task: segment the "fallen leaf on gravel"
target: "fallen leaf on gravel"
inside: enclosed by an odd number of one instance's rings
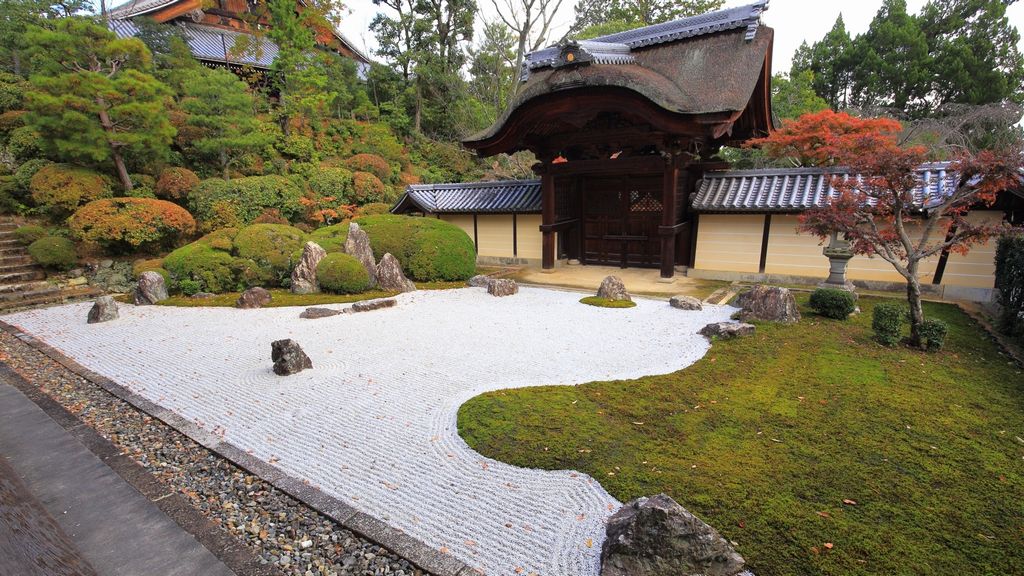
[[[464,541],[467,546],[474,547],[478,544],[477,543],[476,541],[467,539],[467,540]]]
[[[578,520],[576,521],[581,521],[585,519],[586,515],[582,513],[578,515],[577,515],[576,519]]]
[[[587,548],[592,548],[593,544],[593,540],[590,538],[588,538],[585,542]]]
[[[440,553],[445,554],[449,554],[449,549],[445,546],[441,546],[439,549]]]

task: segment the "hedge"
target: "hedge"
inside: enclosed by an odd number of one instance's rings
[[[856,299],[854,295],[848,291],[831,288],[819,288],[812,293],[809,300],[809,305],[814,311],[823,316],[834,319],[843,320],[856,310]]]
[[[235,259],[230,253],[215,249],[208,244],[198,242],[194,242],[172,252],[163,259],[163,268],[168,271],[173,281],[192,280],[199,283],[203,291],[217,293],[234,290],[239,287],[238,268],[235,264]]]
[[[160,198],[171,200],[183,200],[188,198],[191,193],[199,184],[200,180],[194,172],[186,168],[178,167],[171,167],[162,171],[155,185],[155,193]]]
[[[350,222],[348,221],[342,221],[340,223],[320,228],[313,231],[310,235],[310,239],[318,244],[328,252],[343,252]]]
[[[165,200],[135,198],[116,198],[93,201],[78,209],[68,221],[72,233],[77,239],[98,244],[109,252],[124,253],[140,250],[154,250],[171,248],[183,239],[192,235],[196,229],[195,219],[184,208]]]
[[[49,164],[40,168],[32,177],[30,181],[31,196],[37,207],[44,213],[57,220],[62,220],[72,213],[82,204],[110,196],[111,192],[107,182],[101,175],[86,169],[64,164]]]
[[[332,292],[347,294],[359,293],[367,290],[370,285],[369,276],[364,266],[354,257],[343,253],[330,253],[319,262],[316,271],[317,279],[322,289]]]
[[[903,322],[907,315],[906,306],[895,302],[884,302],[876,305],[873,310],[872,328],[877,340],[884,345],[892,346],[900,342]]]
[[[27,250],[32,258],[43,267],[56,270],[69,270],[77,263],[77,257],[73,242],[66,238],[55,236],[45,236],[29,245]]]
[[[251,223],[266,210],[277,208],[288,221],[295,221],[303,212],[301,188],[290,179],[282,175],[246,177],[232,180],[210,179],[202,181],[188,198],[188,206],[193,215],[202,222],[204,230],[210,230],[227,225],[243,225]]]
[[[1001,308],[1000,330],[1024,344],[1024,233],[1018,232],[1001,236],[997,243],[995,258],[995,286],[998,291],[998,302]]]
[[[406,274],[414,280],[424,282],[465,280],[475,274],[476,257],[473,242],[461,228],[439,219],[393,215],[392,214],[360,217],[356,220],[369,236],[375,257],[379,259],[388,252],[398,258]]]

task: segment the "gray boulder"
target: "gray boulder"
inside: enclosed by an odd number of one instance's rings
[[[389,253],[385,253],[376,267],[375,275],[377,284],[381,290],[393,292],[410,292],[416,290],[415,284],[404,275],[400,263],[394,256]]]
[[[671,298],[669,302],[672,307],[683,310],[696,311],[702,310],[702,302],[697,298],[691,296],[679,295]]]
[[[793,296],[787,288],[763,285],[756,285],[748,291],[741,293],[737,299],[737,305],[741,307],[739,318],[744,321],[755,320],[779,322],[798,322],[801,317]]]
[[[316,319],[340,315],[344,313],[343,311],[320,307],[310,307],[300,314],[300,318],[305,319]]]
[[[747,323],[729,322],[710,323],[700,330],[699,333],[709,338],[716,337],[727,339],[754,334],[755,326]]]
[[[272,296],[269,291],[261,287],[252,287],[243,292],[236,301],[236,308],[249,309],[260,308],[268,303],[272,300]]]
[[[620,278],[616,276],[607,276],[602,282],[597,292],[596,296],[607,300],[616,301],[632,301],[630,296],[626,291],[624,284]]]
[[[362,230],[357,223],[351,222],[349,228],[348,235],[344,247],[344,252],[356,258],[366,269],[370,279],[370,287],[374,287],[378,285],[377,276],[377,268],[369,238],[366,232]]]
[[[277,374],[282,376],[295,374],[305,369],[312,368],[312,364],[310,358],[306,355],[297,342],[290,339],[284,339],[272,342],[272,349],[273,371]]]
[[[351,310],[356,313],[361,312],[366,312],[380,309],[393,307],[397,305],[397,301],[393,299],[389,298],[387,299],[379,299],[357,302],[351,306]]]
[[[490,279],[487,285],[488,293],[493,296],[500,297],[513,295],[518,293],[518,286],[514,279]]]
[[[164,279],[159,273],[152,271],[142,272],[139,278],[134,293],[134,303],[137,305],[151,305],[168,298],[168,294]]]
[[[116,301],[110,296],[107,295],[98,297],[88,313],[87,322],[90,324],[110,321],[118,318],[118,306]]]
[[[649,498],[643,497],[627,503],[607,520],[606,539],[602,548],[602,561],[601,576],[735,576],[743,571],[745,561],[717,531],[689,512],[664,493]]]
[[[488,286],[489,277],[485,275],[476,275],[467,280],[467,286],[472,287],[484,288]]]
[[[305,294],[316,293],[320,291],[316,275],[317,266],[322,259],[327,253],[323,248],[314,242],[308,241],[305,245],[301,256],[299,262],[293,270],[291,276],[290,292],[297,294]]]

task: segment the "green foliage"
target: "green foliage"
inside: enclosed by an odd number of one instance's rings
[[[77,257],[74,244],[71,240],[57,236],[44,236],[28,246],[27,250],[30,255],[37,263],[45,268],[62,271],[71,269],[77,263]]]
[[[13,175],[13,181],[17,191],[21,194],[27,196],[30,192],[30,185],[32,177],[43,167],[54,163],[45,159],[37,158],[25,162],[18,166]]]
[[[317,197],[334,197],[340,202],[346,201],[352,197],[353,189],[353,173],[346,168],[320,168],[313,171],[308,180],[310,191]]]
[[[829,104],[815,93],[813,86],[814,76],[810,70],[802,70],[791,75],[781,74],[773,75],[772,86],[772,110],[780,120],[794,119],[807,113],[817,112],[829,108]]]
[[[919,328],[919,333],[920,339],[926,350],[931,351],[939,351],[943,346],[948,333],[948,325],[943,321],[936,319],[926,319]]]
[[[151,251],[169,248],[196,232],[196,224],[192,216],[184,208],[165,200],[135,198],[116,198],[91,201],[80,208],[69,218],[68,223],[73,235],[80,240],[96,243],[111,253],[128,253],[138,250]]]
[[[856,308],[856,299],[853,294],[844,290],[829,288],[819,288],[812,293],[809,300],[809,305],[814,311],[823,316],[834,319],[841,320],[845,320]]]
[[[172,279],[179,284],[183,280],[190,280],[198,282],[201,286],[203,291],[218,293],[234,289],[239,286],[239,280],[235,260],[230,253],[214,248],[209,244],[198,241],[177,249],[166,256],[163,261],[163,267],[169,272]]]
[[[594,35],[608,34],[634,28],[651,25],[700,14],[720,8],[724,2],[719,0],[579,0],[575,6],[576,19],[569,32],[574,36],[581,31],[606,24],[610,26],[600,28],[601,33]]]
[[[344,245],[346,240],[349,227],[349,221],[344,221],[340,223],[316,229],[310,235],[310,240],[314,241],[328,252],[343,252]]]
[[[840,13],[833,27],[821,41],[809,47],[805,41],[799,48],[794,55],[789,77],[796,78],[809,71],[812,75],[812,86],[816,93],[835,111],[847,107],[852,83],[853,59],[853,42],[845,27],[844,21]]]
[[[872,319],[872,329],[877,340],[884,345],[891,346],[897,344],[901,338],[902,326],[907,316],[906,307],[896,302],[884,302],[876,305],[873,310]]]
[[[359,216],[366,216],[390,214],[391,208],[391,204],[387,203],[380,202],[376,203],[370,203],[359,207],[358,212]]]
[[[106,181],[98,174],[86,169],[65,164],[47,164],[39,169],[30,180],[30,188],[32,200],[42,213],[47,214],[56,221],[62,220],[72,213],[82,204],[110,196],[111,192]]]
[[[352,178],[352,191],[351,200],[357,203],[377,202],[384,199],[387,191],[385,184],[376,175],[366,172],[354,172]]]
[[[394,174],[391,167],[386,160],[378,155],[363,153],[354,156],[345,161],[346,166],[353,172],[367,172],[372,174],[383,182],[392,182],[394,178]]]
[[[170,200],[185,200],[199,184],[200,180],[196,174],[191,170],[181,167],[171,167],[162,171],[155,185],[154,191],[159,198]]]
[[[178,290],[183,294],[187,296],[191,296],[200,292],[202,287],[200,283],[197,281],[189,279],[183,279],[177,283]]]
[[[273,63],[272,85],[278,90],[279,105],[277,112],[288,136],[291,124],[307,127],[328,114],[329,106],[337,94],[329,86],[321,51],[315,49],[314,26],[331,26],[326,20],[330,16],[318,10],[324,4],[310,4],[299,14],[293,0],[271,0],[266,4],[269,14],[270,24],[267,36],[277,44],[279,51]],[[297,158],[310,159],[292,154]]]
[[[330,253],[319,262],[316,271],[317,279],[322,289],[332,292],[343,294],[352,294],[366,291],[370,285],[369,275],[364,266],[355,257],[341,253]]]
[[[23,162],[38,157],[42,154],[42,150],[39,144],[42,138],[33,126],[21,126],[11,130],[7,138],[6,150],[16,162]]]
[[[580,302],[591,306],[606,308],[631,308],[636,306],[635,302],[628,300],[611,300],[595,296],[581,298]]]
[[[189,209],[203,224],[203,229],[210,230],[217,227],[245,225],[252,222],[266,210],[277,209],[290,221],[294,221],[302,212],[301,199],[302,191],[291,179],[281,176],[253,176],[226,181],[219,179],[203,180],[188,198]]]
[[[34,225],[25,225],[17,228],[14,232],[15,237],[23,244],[29,245],[43,237],[49,235],[46,229],[40,226]]]
[[[368,234],[375,256],[378,260],[386,253],[390,253],[398,259],[407,275],[414,280],[428,282],[465,280],[475,274],[475,250],[471,239],[458,227],[445,221],[431,218],[418,218],[388,214],[362,217],[356,220]]]
[[[268,281],[278,285],[290,276],[291,270],[297,262],[296,254],[300,252],[307,239],[305,233],[294,227],[278,224],[257,224],[241,229],[235,237],[233,243],[235,255],[240,258],[253,261],[263,272]]]
[[[172,286],[173,282],[168,271],[163,268],[163,258],[157,258],[153,259],[139,259],[132,263],[132,272],[133,278],[138,279],[144,272],[151,271],[159,273],[163,276],[167,286]]]
[[[998,291],[998,299],[1001,309],[999,327],[1002,332],[1017,339],[1024,346],[1024,233],[1011,233],[998,238],[995,259],[995,287]]]

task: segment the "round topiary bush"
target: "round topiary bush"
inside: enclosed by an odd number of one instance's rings
[[[406,274],[415,281],[452,281],[465,280],[475,274],[476,255],[472,239],[460,228],[443,220],[386,214],[382,215],[362,217],[356,220],[369,236],[375,255],[379,260],[387,251],[399,259]]]
[[[273,283],[279,284],[286,278],[290,278],[291,270],[297,262],[296,254],[300,254],[307,239],[306,234],[292,226],[277,224],[256,224],[240,230],[233,240],[233,253],[239,258],[251,260],[264,270]]]
[[[208,244],[200,242],[195,242],[177,249],[166,256],[163,261],[163,267],[170,275],[173,281],[191,280],[199,283],[202,291],[217,293],[234,290],[240,285],[236,274],[235,259],[230,253],[215,249]]]
[[[86,169],[64,164],[49,164],[40,168],[30,179],[30,188],[32,199],[40,210],[57,220],[62,220],[72,213],[82,204],[110,196],[111,192],[106,181],[101,175]]]
[[[205,244],[215,249],[231,253],[234,245],[234,240],[240,230],[237,228],[223,228],[206,234],[195,242]]]
[[[352,177],[353,187],[351,200],[357,203],[367,203],[380,201],[386,195],[387,189],[386,185],[375,175],[367,172],[355,172]]]
[[[881,302],[874,307],[872,315],[872,329],[878,341],[887,346],[892,346],[898,343],[901,338],[902,326],[907,314],[905,306],[895,302]]]
[[[216,226],[204,225],[204,229],[210,230],[227,225],[243,225],[251,223],[263,212],[270,209],[278,209],[282,215],[290,221],[296,220],[303,212],[304,208],[301,203],[302,189],[287,177],[273,175],[248,177],[231,180],[211,179],[202,181],[188,197],[188,206],[193,215],[204,224],[215,222]]]
[[[38,158],[26,161],[16,168],[13,175],[15,184],[18,191],[26,195],[30,194],[30,183],[33,176],[42,168],[53,163],[49,160]]]
[[[856,310],[856,299],[854,295],[848,291],[831,288],[819,288],[812,293],[809,300],[809,305],[814,311],[823,316],[834,319],[843,320]]]
[[[366,172],[372,174],[383,182],[390,182],[393,177],[393,171],[389,163],[381,156],[373,154],[362,153],[364,154],[357,154],[345,161],[345,165],[354,172]]]
[[[161,172],[155,186],[155,192],[158,197],[169,200],[180,200],[187,199],[190,194],[199,184],[200,180],[194,172],[186,168],[180,167],[173,167],[165,169]]]
[[[334,197],[341,203],[345,201],[353,194],[353,173],[345,168],[322,168],[316,170],[309,176],[308,183],[311,192],[318,197]]]
[[[46,229],[40,226],[34,225],[25,225],[17,228],[14,232],[14,234],[21,243],[25,245],[29,245],[38,240],[48,235]]]
[[[124,253],[139,250],[153,250],[171,247],[195,232],[197,225],[189,212],[173,203],[164,200],[135,198],[116,198],[93,201],[78,209],[67,222],[75,238],[98,244],[109,252]]]
[[[27,250],[31,256],[37,263],[45,268],[62,271],[71,269],[76,264],[77,260],[74,243],[69,239],[57,236],[46,236],[35,241],[28,246]]]
[[[330,253],[319,262],[316,272],[318,282],[323,290],[344,294],[352,294],[366,291],[370,285],[369,275],[361,263],[352,256],[341,253]]]

